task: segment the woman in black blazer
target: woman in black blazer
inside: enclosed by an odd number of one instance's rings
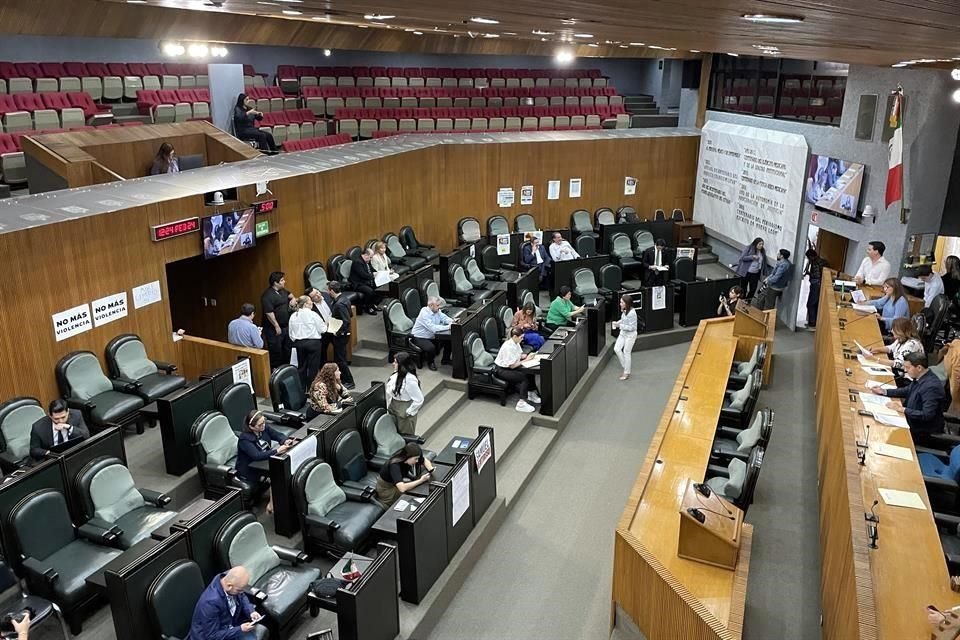
[[[284,436],[266,424],[266,420],[262,411],[254,410],[249,413],[245,421],[244,429],[238,439],[238,450],[236,463],[237,475],[242,479],[256,486],[262,483],[268,482],[263,474],[250,466],[252,462],[269,459],[273,455],[285,453],[295,442],[291,439],[285,439]],[[268,513],[273,513],[272,495],[266,509]],[[276,447],[272,447],[273,442],[282,443]]]

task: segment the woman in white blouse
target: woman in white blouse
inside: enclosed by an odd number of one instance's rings
[[[392,271],[390,259],[387,253],[386,245],[383,241],[375,243],[374,248],[374,253],[371,259],[370,264],[374,272],[388,271],[388,272]]]
[[[623,368],[623,373],[619,379],[624,380],[629,379],[631,372],[631,357],[634,344],[637,338],[638,324],[637,315],[632,303],[632,299],[626,295],[622,295],[620,301],[621,319],[613,322],[613,328],[621,330],[614,347],[614,351]]]
[[[389,401],[388,411],[393,416],[398,428],[399,433],[406,435],[415,435],[416,429],[417,415],[424,402],[424,398],[419,380],[416,374],[416,364],[410,354],[401,351],[394,358],[394,372],[389,379],[386,385],[386,395]]]
[[[895,340],[889,345],[877,347],[870,350],[874,355],[887,354],[893,361],[894,367],[903,368],[904,356],[908,353],[915,352],[924,353],[924,348],[916,328],[910,319],[901,317],[893,320],[891,331]]]

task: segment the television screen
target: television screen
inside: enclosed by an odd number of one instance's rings
[[[811,155],[806,185],[806,200],[818,208],[833,212],[846,217],[856,218],[864,174],[864,165],[821,155]]]
[[[253,207],[243,210],[214,215],[202,219],[202,237],[204,258],[208,259],[252,247],[256,244],[255,232],[255,215]]]

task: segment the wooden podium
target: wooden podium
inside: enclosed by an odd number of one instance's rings
[[[767,337],[767,318],[765,313],[742,300],[740,300],[737,305],[735,314],[733,334],[738,337],[752,337],[764,339]]]
[[[742,539],[743,511],[733,505],[713,492],[708,498],[696,491],[693,480],[688,480],[680,510],[680,521],[678,547],[678,556],[687,559],[735,571]],[[687,509],[698,509],[706,519],[702,523],[689,513]]]
[[[768,385],[772,375],[773,353],[773,345],[776,321],[776,309],[766,311],[762,311],[741,300],[737,305],[734,317],[733,335],[738,338],[735,360],[743,362],[750,359],[757,343],[763,342],[767,344],[767,353],[762,372],[764,386]]]

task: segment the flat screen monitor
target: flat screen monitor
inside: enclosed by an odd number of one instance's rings
[[[822,155],[812,155],[808,167],[805,195],[805,200],[819,209],[832,212],[845,217],[855,219],[858,214],[860,197],[864,175],[864,165]]]
[[[181,172],[200,168],[204,166],[204,160],[203,156],[199,154],[191,155],[180,156],[178,164]]]
[[[201,227],[204,258],[208,259],[245,249],[254,247],[256,243],[255,230],[255,215],[253,207],[247,209],[219,214],[203,218]]]

